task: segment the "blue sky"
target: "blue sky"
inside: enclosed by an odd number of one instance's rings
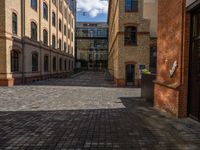
[[[108,1],[106,0],[77,0],[77,20],[83,22],[83,21],[88,22],[106,22],[107,20],[108,3]]]
[[[83,14],[84,13],[77,13],[77,20],[81,22],[88,22],[86,21],[91,22],[106,22],[107,20],[107,14],[100,14],[95,17],[90,17],[87,13],[84,17]]]

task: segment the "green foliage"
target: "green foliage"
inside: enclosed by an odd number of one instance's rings
[[[149,70],[145,69],[143,69],[142,72],[144,74],[151,74],[151,72]]]

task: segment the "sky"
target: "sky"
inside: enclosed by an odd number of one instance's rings
[[[80,22],[105,22],[107,21],[108,5],[108,0],[77,0],[77,20]]]

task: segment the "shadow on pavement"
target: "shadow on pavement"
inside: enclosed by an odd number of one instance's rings
[[[127,107],[118,109],[104,109],[82,110],[69,110],[25,112],[0,112],[0,149],[25,149],[29,150],[36,149],[45,149],[52,150],[56,149],[91,150],[95,149],[102,150],[110,150],[114,149],[123,150],[138,150],[142,149],[153,150],[167,150],[171,149],[175,150],[190,149],[196,149],[200,144],[199,140],[200,136],[200,125],[188,119],[183,120],[173,119],[156,111],[147,103],[142,98],[124,97],[120,97],[120,101]],[[192,140],[188,139],[188,136],[190,136]]]

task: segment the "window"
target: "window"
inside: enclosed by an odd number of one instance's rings
[[[44,72],[48,72],[49,70],[49,56],[44,56]]]
[[[71,63],[71,68],[73,71],[73,60]]]
[[[66,37],[67,33],[67,28],[65,24],[64,26],[64,34]]]
[[[67,71],[67,60],[65,60],[64,65],[65,65],[64,68],[65,66],[65,71]]]
[[[12,33],[16,35],[17,35],[17,15],[14,13],[12,13]]]
[[[19,72],[19,53],[18,52],[13,50],[12,52],[11,50],[11,72]]]
[[[59,39],[59,40],[59,48],[61,51],[62,43],[61,39]]]
[[[48,20],[48,7],[46,3],[44,1],[43,4],[43,18],[47,20]]]
[[[64,46],[64,50],[66,53],[67,49],[67,45],[65,41]]]
[[[72,17],[72,28],[74,28],[74,21]]]
[[[57,67],[56,61],[56,57],[53,57],[53,72],[55,72],[57,68],[56,65]]]
[[[67,19],[67,15],[68,15],[67,11],[66,7],[64,13],[66,14],[64,14],[66,21]]]
[[[33,54],[32,55],[32,72],[37,72],[38,70],[38,55],[39,54],[35,53]]]
[[[43,30],[43,41],[44,45],[48,45],[48,34],[47,30]]]
[[[125,45],[136,45],[137,43],[137,28],[135,27],[126,27],[125,30]]]
[[[31,8],[37,11],[37,0],[31,0]]]
[[[137,12],[138,10],[138,0],[125,0],[125,11],[128,12]]]
[[[55,28],[56,24],[56,16],[54,12],[52,12],[52,24]]]
[[[70,40],[70,30],[68,30],[68,37]]]
[[[52,37],[52,46],[55,50],[56,46],[56,39],[54,34]]]
[[[72,43],[74,39],[73,37],[73,33],[71,31],[71,39]]]
[[[37,40],[37,25],[33,22],[31,22],[31,39],[36,40]]]
[[[59,62],[59,66],[61,72],[62,70],[62,58],[60,58]]]
[[[59,30],[61,33],[62,29],[62,22],[60,18],[59,20]]]
[[[68,65],[70,71],[72,69],[70,68],[71,66],[70,62],[71,63],[70,59],[68,63],[69,67]]]

